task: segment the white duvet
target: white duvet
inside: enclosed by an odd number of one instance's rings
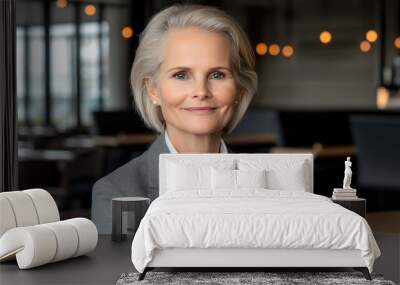
[[[152,258],[155,249],[175,248],[266,248],[339,249],[359,249],[367,267],[371,273],[374,261],[380,255],[380,251],[369,226],[364,218],[334,203],[326,197],[309,193],[297,191],[285,191],[258,189],[249,189],[231,192],[219,193],[218,197],[203,192],[200,196],[197,191],[172,192],[165,194],[154,200],[141,222],[132,244],[132,261],[136,269],[141,273]]]

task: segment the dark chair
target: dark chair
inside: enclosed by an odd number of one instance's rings
[[[237,137],[241,137],[244,143],[239,144],[233,144],[228,141],[228,147],[230,151],[238,153],[242,152],[245,153],[266,153],[270,152],[270,148],[276,145],[279,124],[278,123],[277,112],[263,108],[249,108],[239,123],[232,132],[232,136]],[[266,139],[265,141],[255,144],[253,143],[264,136],[272,138],[270,140]],[[245,143],[248,139],[250,143]],[[263,141],[263,139],[259,140]]]
[[[98,111],[93,113],[94,118],[95,130],[96,135],[108,135],[127,134],[150,133],[153,132],[146,127],[143,121],[137,112],[133,111]]]
[[[310,147],[317,143],[327,146],[332,145],[347,145],[352,144],[349,123],[349,111],[344,111],[326,110],[322,111],[314,110],[282,110],[278,112],[279,127],[279,145],[289,147]]]
[[[375,195],[373,201],[368,201],[375,210],[400,209],[399,197],[400,199],[400,116],[350,116],[350,120],[352,135],[357,151],[357,159],[359,172],[357,184],[361,192],[367,195]]]
[[[236,127],[233,132],[235,134],[262,133],[278,134],[279,125],[277,112],[272,110],[257,108],[249,108],[239,123]]]
[[[93,112],[94,120],[94,127],[93,131],[96,136],[116,136],[121,135],[150,134],[155,132],[146,127],[140,115],[135,111],[122,111],[99,111]],[[100,177],[109,173],[145,151],[147,149],[147,145],[127,145],[121,146],[120,145],[113,147],[102,147],[102,169]]]

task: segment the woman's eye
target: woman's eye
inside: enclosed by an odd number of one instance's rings
[[[187,79],[187,75],[186,72],[178,72],[174,74],[174,78],[181,80]]]
[[[213,79],[221,79],[225,78],[225,77],[224,73],[220,72],[213,72],[212,74],[211,72],[210,78]]]

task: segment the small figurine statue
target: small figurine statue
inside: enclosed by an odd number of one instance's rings
[[[350,157],[347,157],[347,158],[345,162],[345,167],[343,183],[343,188],[334,188],[333,194],[332,195],[332,199],[337,200],[353,200],[358,198],[357,195],[357,190],[351,187],[352,172],[351,168],[352,166],[352,162],[350,161]]]
[[[352,174],[351,165],[352,167],[352,162],[350,161],[350,157],[347,157],[347,160],[345,162],[345,167],[343,185],[343,189],[352,189],[350,185],[351,184]]]

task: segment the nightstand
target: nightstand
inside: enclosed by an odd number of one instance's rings
[[[141,220],[145,214],[150,204],[150,199],[145,197],[119,197],[115,198],[112,198],[112,241],[121,241],[125,240],[128,235],[133,237],[137,230],[139,226]]]
[[[361,198],[357,198],[350,200],[342,200],[334,199],[330,198],[333,202],[338,204],[345,208],[346,208],[358,214],[364,218],[366,218],[366,199]]]

